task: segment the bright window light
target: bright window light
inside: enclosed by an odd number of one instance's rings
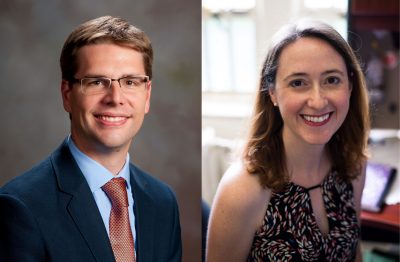
[[[304,0],[304,4],[306,8],[313,9],[321,9],[334,8],[345,11],[347,10],[348,0]]]
[[[233,10],[234,11],[246,11],[250,10],[254,8],[256,4],[255,0],[245,0],[247,1],[239,0],[203,0],[202,5],[205,8],[211,11],[212,12],[229,11]]]

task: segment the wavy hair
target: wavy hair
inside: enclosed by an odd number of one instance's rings
[[[349,45],[340,35],[337,31],[327,24],[316,21],[303,20],[297,23],[285,26],[275,34],[262,67],[259,89],[257,94],[248,138],[245,145],[242,157],[245,167],[249,173],[259,176],[262,187],[280,191],[290,179],[286,166],[285,150],[283,145],[282,134],[283,121],[279,111],[274,107],[269,94],[269,90],[275,87],[275,79],[278,67],[280,55],[285,47],[301,38],[308,37],[318,38],[326,42],[336,50],[344,60],[352,89],[348,114],[343,123],[327,144],[328,152],[334,169],[348,182],[356,178],[361,172],[362,164],[366,161],[367,155],[366,151],[370,122],[368,95],[364,76],[357,58]]]

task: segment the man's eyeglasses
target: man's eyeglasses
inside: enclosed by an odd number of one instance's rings
[[[79,79],[73,78],[73,82],[79,82],[81,87],[82,92],[86,95],[90,95],[99,94],[105,93],[109,91],[111,87],[111,83],[114,81],[118,82],[123,92],[128,94],[137,92],[146,88],[149,81],[149,76],[136,75],[132,76],[123,77],[118,79],[114,79],[103,77],[87,77]]]

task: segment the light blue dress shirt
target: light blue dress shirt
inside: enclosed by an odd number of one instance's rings
[[[101,187],[113,178],[114,178],[113,174],[100,164],[86,155],[76,147],[70,135],[66,141],[74,158],[87,181],[99,210],[108,234],[109,236],[109,221],[111,209],[111,202]],[[127,154],[126,160],[124,166],[116,177],[123,177],[127,183],[127,191],[129,207],[128,210],[130,223],[135,245],[136,247],[136,241],[135,218],[133,210],[134,202],[131,189],[129,166],[129,154]]]

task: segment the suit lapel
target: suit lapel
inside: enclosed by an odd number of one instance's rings
[[[87,244],[93,255],[97,261],[114,261],[114,257],[104,224],[90,189],[84,177],[72,156],[65,141],[64,143],[52,156],[52,161],[60,190],[72,196],[69,201],[66,201],[65,206]]]
[[[137,235],[136,239],[137,243],[137,255],[138,261],[153,261],[154,243],[155,238],[154,231],[154,224],[156,211],[154,205],[154,201],[146,188],[147,188],[147,182],[143,178],[140,173],[141,171],[136,168],[131,163],[130,167],[131,183],[132,192],[134,199],[134,208],[136,229]]]

